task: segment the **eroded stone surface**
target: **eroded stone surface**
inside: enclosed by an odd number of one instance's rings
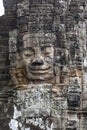
[[[86,124],[87,114],[87,65],[87,47],[86,43],[87,9],[87,4],[85,0],[67,0],[69,1],[61,0],[6,0],[8,1],[3,0],[5,9],[5,15],[0,18],[1,23],[0,28],[0,51],[1,49],[0,58],[0,86],[1,84],[0,93],[0,116],[1,114],[0,123],[0,130],[86,130],[87,128]]]

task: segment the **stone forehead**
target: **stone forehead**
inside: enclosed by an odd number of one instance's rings
[[[28,34],[24,34],[23,36],[23,40],[25,40],[29,38],[33,39],[34,38],[48,38],[56,40],[54,39],[56,39],[56,35],[53,33],[42,33],[30,34],[26,33]]]
[[[28,44],[33,44],[31,45],[36,44],[53,44],[56,39],[56,35],[53,33],[37,33],[35,34],[25,34],[23,37],[23,43],[27,45]]]

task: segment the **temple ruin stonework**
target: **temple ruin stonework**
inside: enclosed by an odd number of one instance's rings
[[[0,130],[87,130],[87,1],[85,0],[3,0],[3,4],[5,9],[5,14],[0,17]]]

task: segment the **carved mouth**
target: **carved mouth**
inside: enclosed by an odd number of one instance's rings
[[[42,67],[36,66],[35,67],[31,66],[33,67],[29,66],[28,69],[28,71],[32,73],[33,74],[38,74],[36,75],[40,74],[44,74],[49,72],[48,71],[50,68],[50,66],[46,67],[47,66],[40,66]]]
[[[50,68],[50,66],[43,65],[41,66],[35,66],[31,65],[33,66],[29,66],[30,69],[34,71],[42,71],[46,70]]]
[[[40,70],[36,71],[38,70],[33,71],[31,70],[29,71],[33,74],[44,74],[48,72],[48,70],[43,70],[45,71]]]

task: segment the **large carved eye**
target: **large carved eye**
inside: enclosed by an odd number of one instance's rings
[[[30,56],[34,55],[35,51],[34,53],[34,49],[30,48],[28,48],[23,51],[23,55],[26,57],[30,57]]]
[[[42,52],[46,55],[54,54],[53,53],[53,47],[49,46],[44,46],[46,47],[42,47]]]

